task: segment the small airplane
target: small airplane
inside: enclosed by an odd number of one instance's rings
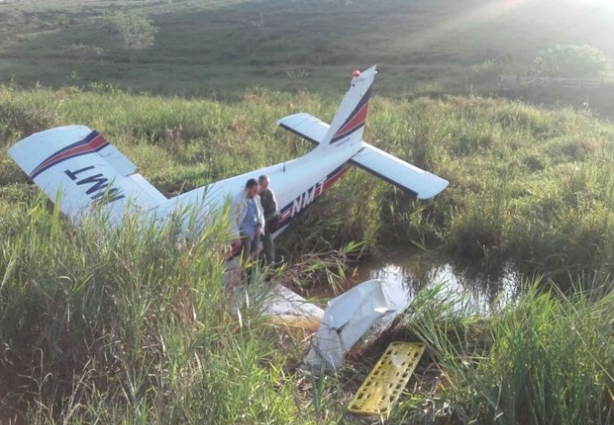
[[[126,214],[143,216],[148,219],[162,221],[184,207],[196,207],[204,222],[227,203],[229,199],[244,189],[246,180],[268,174],[279,205],[279,226],[273,237],[279,236],[294,219],[341,178],[351,165],[357,166],[415,195],[420,199],[428,199],[438,194],[448,185],[448,181],[399,159],[367,143],[362,140],[372,86],[377,72],[375,66],[363,71],[354,71],[349,90],[345,95],[330,125],[304,112],[286,117],[278,121],[279,126],[317,145],[315,149],[300,158],[256,170],[201,187],[169,199],[137,173],[137,167],[98,133],[85,126],[73,125],[46,130],[29,136],[13,145],[8,152],[12,158],[44,192],[53,201],[58,201],[61,211],[76,224],[96,207],[107,215],[109,226],[120,226]]]
[[[160,223],[186,208],[196,208],[199,220],[203,225],[235,195],[243,190],[248,179],[268,174],[279,205],[280,223],[273,237],[277,237],[304,211],[345,173],[351,165],[357,166],[422,199],[429,199],[447,188],[448,181],[399,159],[367,143],[362,140],[372,86],[377,72],[374,66],[362,72],[354,71],[351,85],[330,125],[306,113],[291,115],[278,121],[279,126],[317,145],[314,150],[302,157],[223,180],[168,199],[137,172],[137,167],[98,133],[85,126],[74,125],[54,128],[31,135],[12,146],[8,152],[14,160],[72,222],[78,223],[95,210],[106,214],[108,226],[119,227],[127,213]],[[335,369],[341,365],[345,355],[373,324],[390,310],[379,282],[369,280],[331,301],[326,312],[288,289],[280,285],[267,292],[263,313],[289,325],[314,327],[320,324],[313,346],[306,359],[307,364]],[[184,218],[184,229],[188,229],[193,216]],[[240,246],[233,246],[233,252],[238,252]]]

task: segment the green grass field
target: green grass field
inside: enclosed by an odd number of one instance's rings
[[[499,73],[525,69],[539,50],[558,43],[592,44],[614,57],[612,4],[601,1],[387,1],[135,1],[0,1],[0,113],[0,423],[57,424],[310,424],[381,423],[377,418],[363,419],[346,414],[347,401],[391,340],[426,341],[428,351],[387,424],[614,424],[614,346],[612,274],[614,270],[614,125],[587,107],[576,110],[561,106],[546,109],[516,101],[477,96],[492,89]],[[279,241],[291,272],[273,278],[307,286],[339,281],[340,277],[321,271],[327,264],[336,269],[340,250],[350,242],[361,242],[364,257],[382,256],[395,247],[419,246],[495,273],[510,266],[525,277],[517,300],[488,317],[458,317],[444,290],[421,292],[397,326],[362,353],[353,353],[344,369],[320,379],[296,369],[306,346],[304,335],[281,330],[260,318],[256,306],[242,306],[239,319],[223,286],[224,264],[217,250],[229,236],[222,221],[186,245],[178,245],[173,224],[160,231],[128,221],[120,233],[107,234],[96,217],[78,228],[68,225],[10,159],[5,150],[22,137],[52,126],[79,123],[95,128],[139,166],[143,175],[168,196],[229,176],[300,155],[312,146],[275,127],[277,118],[303,110],[330,121],[353,68],[381,63],[365,137],[377,146],[448,179],[451,187],[430,202],[417,201],[362,171],[352,171]],[[148,14],[159,29],[153,48],[127,51],[109,32],[105,16],[121,8]],[[75,49],[76,44],[105,50]]]
[[[547,1],[516,0],[510,1],[390,0],[383,2],[360,0],[270,0],[264,1],[224,0],[208,1],[186,0],[97,1],[77,2],[69,0],[8,0],[0,5],[0,81],[13,81],[30,87],[38,82],[43,85],[86,84],[93,81],[111,83],[120,87],[157,93],[230,97],[255,86],[287,90],[316,90],[340,93],[352,69],[378,63],[382,72],[378,90],[380,94],[412,94],[488,92],[496,90],[499,74],[525,71],[540,50],[558,44],[589,44],[614,57],[614,6],[610,2],[577,0]],[[127,50],[110,37],[104,14],[118,10],[137,10],[148,15],[159,29],[154,46],[140,51]],[[69,49],[76,45],[102,48],[102,52],[81,54]]]

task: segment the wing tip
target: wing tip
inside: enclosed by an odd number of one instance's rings
[[[432,176],[438,179],[437,185],[434,181],[433,187],[430,190],[421,192],[417,194],[417,198],[421,200],[425,200],[430,199],[438,195],[444,191],[449,185],[449,181],[433,174],[429,173]]]

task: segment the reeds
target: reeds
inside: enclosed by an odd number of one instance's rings
[[[0,341],[3,348],[0,358],[0,413],[3,420],[17,419],[31,423],[214,423],[253,423],[261,420],[282,423],[301,416],[293,391],[293,378],[283,373],[284,354],[274,351],[276,337],[255,312],[243,311],[241,325],[230,313],[230,304],[223,291],[224,261],[214,248],[218,242],[229,238],[223,222],[214,223],[196,240],[178,244],[177,238],[180,227],[171,222],[160,230],[128,217],[121,231],[108,232],[102,217],[92,218],[78,227],[69,226],[56,211],[50,213],[44,200],[39,198],[31,208],[7,218],[0,243]]]
[[[527,424],[608,424],[614,422],[614,330],[611,313],[614,302],[614,293],[610,292],[606,295],[583,291],[580,284],[572,296],[564,295],[554,285],[546,292],[541,281],[530,282],[518,300],[487,317],[479,319],[459,316],[452,308],[456,300],[443,299],[437,289],[420,295],[412,307],[413,313],[406,318],[406,326],[428,345],[432,359],[443,372],[442,386],[436,398],[446,402],[449,416],[464,423]]]
[[[508,260],[523,270],[568,283],[564,294],[553,288],[545,293],[533,284],[516,303],[480,321],[447,315],[446,302],[428,302],[428,294],[422,295],[406,325],[411,334],[427,342],[432,360],[443,371],[442,388],[434,392],[446,416],[467,423],[536,424],[612,423],[614,338],[612,331],[613,212],[612,149],[614,127],[584,112],[540,109],[515,102],[479,98],[405,101],[375,98],[366,137],[391,153],[448,178],[452,186],[431,202],[416,201],[362,171],[352,171],[303,217],[279,249],[291,253],[340,248],[358,240],[367,254],[399,243],[442,248],[466,260],[492,266]],[[294,338],[289,349],[279,351],[279,336],[254,311],[242,311],[241,322],[232,317],[222,286],[224,265],[216,248],[227,236],[223,222],[213,224],[201,237],[177,245],[178,226],[170,223],[160,231],[130,218],[120,232],[107,232],[103,218],[93,218],[78,228],[66,223],[3,152],[0,163],[0,420],[15,418],[32,423],[287,423],[344,422],[343,401],[348,399],[341,376],[312,384],[284,367],[301,357]],[[133,95],[108,88],[18,91],[3,85],[0,89],[0,134],[4,148],[31,132],[58,125],[80,123],[97,129],[139,166],[146,177],[169,195],[304,153],[310,147],[275,127],[275,119],[301,109],[330,120],[338,100],[317,95],[253,92],[236,103]],[[435,415],[412,402],[400,405],[396,415],[435,421]],[[296,273],[297,279],[311,279],[312,274]]]

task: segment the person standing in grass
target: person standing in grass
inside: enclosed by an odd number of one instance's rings
[[[273,233],[277,230],[278,222],[278,218],[277,203],[274,192],[269,188],[270,180],[267,175],[260,175],[259,180],[260,190],[259,194],[264,212],[265,224],[265,231],[262,237],[263,241],[263,247],[266,265],[270,265],[275,261],[275,257],[273,237]]]
[[[265,222],[264,214],[259,195],[259,183],[254,179],[249,179],[246,184],[244,189],[236,195],[232,202],[233,222],[240,235],[242,248],[242,255],[245,260],[252,258],[257,251],[260,238],[265,232],[264,226]]]

